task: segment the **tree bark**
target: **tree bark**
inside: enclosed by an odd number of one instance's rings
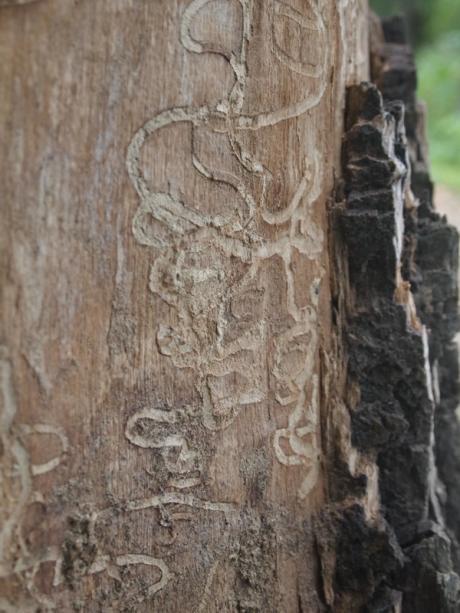
[[[407,285],[415,266],[423,267],[409,175],[416,134],[406,139],[404,113],[393,106],[385,77],[390,54],[379,28],[372,56],[374,78],[388,100],[372,85],[358,85],[371,79],[367,4],[360,0],[135,0],[40,0],[0,3],[0,46],[3,190],[1,356],[2,414],[0,609],[7,611],[274,611],[285,612],[421,610],[412,585],[430,565],[409,548],[423,541],[418,525],[454,544],[454,504],[447,527],[436,494],[432,377],[444,353],[428,363],[429,338]],[[458,580],[450,556],[443,568],[432,565],[439,604],[455,607]],[[410,468],[422,464],[415,494],[406,487]],[[412,405],[400,389],[406,374],[418,394]],[[400,360],[390,364],[382,343],[401,346]],[[431,313],[427,293],[417,303],[421,315]],[[368,365],[372,362],[387,373],[384,383]],[[394,503],[390,481],[401,479]],[[410,465],[404,466],[405,448],[409,448]],[[383,200],[371,200],[379,189]]]

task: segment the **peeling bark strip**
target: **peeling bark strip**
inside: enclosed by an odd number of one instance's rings
[[[350,283],[346,330],[349,378],[360,387],[351,406],[351,442],[365,457],[377,464],[383,529],[372,528],[359,505],[346,510],[338,522],[337,560],[334,583],[341,598],[340,610],[360,602],[365,610],[415,612],[430,611],[455,612],[460,610],[460,594],[458,534],[460,464],[458,450],[460,430],[455,410],[458,405],[458,356],[452,340],[458,328],[458,234],[434,209],[423,138],[423,114],[415,99],[416,80],[412,54],[405,40],[403,22],[392,20],[385,23],[382,34],[374,24],[373,58],[374,79],[379,86],[364,83],[350,89],[343,151],[346,205],[336,216],[348,251]]]

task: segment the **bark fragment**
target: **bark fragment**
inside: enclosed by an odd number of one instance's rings
[[[452,340],[458,328],[457,302],[458,234],[435,212],[423,138],[423,114],[415,95],[416,77],[412,53],[405,38],[403,22],[395,18],[378,27],[374,20],[371,64],[376,85],[364,83],[350,89],[343,152],[346,205],[336,211],[337,225],[347,247],[350,288],[347,301],[346,338],[350,384],[358,383],[359,390],[350,406],[352,444],[378,468],[378,492],[381,504],[380,513],[386,527],[387,539],[372,531],[372,522],[358,505],[350,518],[350,507],[343,513],[337,552],[336,581],[339,610],[357,587],[353,573],[345,580],[348,559],[353,559],[359,576],[363,579],[367,595],[361,605],[365,611],[392,611],[399,606],[403,612],[440,611],[453,613],[460,610],[460,580],[458,574],[458,531],[459,423],[454,411],[458,403],[458,356]],[[343,539],[344,527],[360,537]]]

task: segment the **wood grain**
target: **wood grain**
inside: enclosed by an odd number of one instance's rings
[[[320,356],[330,352],[331,322],[327,205],[339,168],[345,85],[367,78],[366,6],[359,1],[145,0],[43,0],[29,6],[0,10],[2,161],[2,387],[3,487],[0,578],[2,605],[21,609],[173,611],[319,611],[318,565],[310,517],[327,503],[320,426],[328,411]]]

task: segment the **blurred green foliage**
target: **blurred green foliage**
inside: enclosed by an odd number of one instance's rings
[[[382,15],[389,15],[397,13],[404,13],[408,17],[410,28],[414,41],[417,45],[435,42],[439,36],[449,31],[460,29],[460,2],[457,0],[369,0],[373,9]]]
[[[460,190],[460,0],[371,0],[370,4],[381,16],[397,13],[405,13],[408,19],[411,36],[417,48],[417,56],[419,91],[420,98],[426,101],[428,106],[428,128],[433,175],[436,181]]]
[[[435,44],[423,47],[419,50],[417,60],[419,75],[419,96],[428,104],[428,130],[433,174],[436,181],[460,189],[460,37],[460,29],[442,35]]]

